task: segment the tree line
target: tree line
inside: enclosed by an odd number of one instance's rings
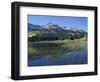
[[[28,41],[30,42],[39,41],[44,41],[57,40],[62,40],[69,39],[70,40],[79,39],[85,36],[87,36],[87,33],[77,33],[73,34],[71,33],[67,34],[63,33],[41,33],[37,35],[32,37],[28,37]]]

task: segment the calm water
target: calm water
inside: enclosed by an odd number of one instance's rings
[[[64,46],[53,43],[31,43],[30,45],[29,43],[28,50],[28,66],[41,66],[56,65],[64,65],[79,64],[85,64],[89,63],[87,61],[88,58],[87,57],[87,47],[74,47],[74,50],[72,46]]]

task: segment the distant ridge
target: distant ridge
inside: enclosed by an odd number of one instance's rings
[[[47,31],[51,32],[49,31],[60,32],[74,32],[72,33],[77,32],[86,32],[84,30],[77,28],[76,28],[71,27],[61,26],[57,24],[49,23],[45,25],[35,25],[28,23],[28,29],[29,33],[31,31]]]

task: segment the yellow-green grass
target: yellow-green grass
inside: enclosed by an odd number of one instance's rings
[[[33,32],[28,32],[28,37],[32,37],[37,35],[37,33]]]
[[[28,32],[28,37],[31,37],[39,35],[38,34],[38,32],[35,32],[31,31],[33,32]]]

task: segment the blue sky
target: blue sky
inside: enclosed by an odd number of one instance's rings
[[[87,26],[88,22],[88,18],[86,17],[78,17],[64,16],[53,16],[39,15],[28,15],[28,23],[34,24],[37,25],[45,25],[49,23],[57,24],[63,26],[67,26],[65,27],[69,26],[67,27],[73,27],[83,29],[85,31],[87,31],[87,28],[88,24]]]

